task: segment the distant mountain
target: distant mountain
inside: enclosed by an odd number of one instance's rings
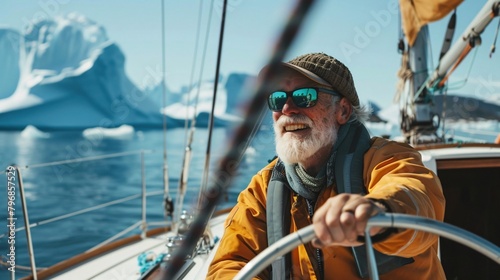
[[[449,94],[445,96],[443,95],[434,95],[434,111],[438,112],[442,112],[443,108],[445,108],[445,116],[447,120],[466,120],[470,121],[485,120],[495,120],[500,121],[500,103],[495,100],[497,99],[484,100],[471,97],[467,97],[458,95]],[[375,120],[380,119],[381,121],[394,123],[399,121],[399,110],[396,104],[382,110],[375,110],[370,117],[371,120]],[[374,102],[368,102],[373,106]]]
[[[233,114],[241,115],[244,111],[244,107],[252,97],[251,86],[256,81],[256,77],[252,75],[241,73],[233,73],[228,76],[224,87],[228,95],[227,106],[227,112]]]
[[[434,97],[435,107],[437,111],[441,112],[443,107],[446,108],[446,118],[453,120],[465,119],[468,120],[496,120],[500,121],[500,105],[488,101],[475,98],[448,94],[446,97],[442,95],[437,95]]]
[[[370,112],[368,119],[369,122],[387,122],[384,120],[378,115],[381,110],[381,108],[375,103],[371,101],[368,101],[366,105],[368,108]]]

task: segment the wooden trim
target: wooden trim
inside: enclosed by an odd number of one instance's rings
[[[437,170],[453,169],[476,168],[496,168],[500,167],[500,158],[473,158],[469,159],[456,159],[436,160]]]
[[[413,147],[417,150],[428,150],[446,148],[452,148],[471,147],[485,147],[500,148],[500,144],[488,143],[449,143],[445,144],[442,143],[438,144],[420,144]]]
[[[78,264],[89,260],[100,255],[104,254],[117,249],[123,246],[128,245],[141,240],[140,235],[134,235],[105,245],[94,250],[82,253],[71,258],[60,262],[48,268],[38,271],[37,274],[38,279],[45,279]],[[146,236],[149,237],[161,234],[166,232],[169,230],[169,226],[164,228],[157,228],[147,231]],[[33,275],[27,276],[21,280],[29,280],[33,279]]]
[[[38,279],[46,279],[54,275],[70,268],[76,265],[117,249],[124,246],[129,245],[135,242],[142,240],[140,234],[124,238],[116,241],[105,245],[94,250],[85,252],[58,263],[52,266],[37,272]],[[164,233],[168,232],[170,229],[169,225],[165,227],[155,228],[150,230],[146,232],[146,236],[149,237],[155,236]],[[227,208],[215,212],[214,217],[230,212],[231,208]],[[32,280],[34,275],[29,275],[29,276],[22,278],[22,280]]]

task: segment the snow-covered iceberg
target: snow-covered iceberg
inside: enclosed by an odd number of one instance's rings
[[[214,85],[214,81],[202,82],[193,86],[186,86],[179,92],[173,92],[159,83],[157,87],[140,89],[131,82],[124,70],[125,57],[119,47],[109,39],[103,27],[82,15],[72,14],[38,21],[33,23],[22,33],[9,29],[0,29],[0,104],[0,129],[10,129],[21,130],[30,125],[44,131],[74,129],[81,130],[94,127],[115,128],[125,124],[135,127],[161,128],[165,116],[168,127],[184,127],[186,118],[190,121],[195,118],[197,127],[206,127],[209,123]],[[242,107],[248,99],[247,85],[256,78],[248,74],[234,73],[219,80],[213,126],[227,126],[241,122]]]
[[[117,45],[109,40],[103,27],[81,15],[69,13],[69,15],[36,22],[17,38],[16,33],[7,29],[0,30],[0,73],[8,82],[1,85],[0,90],[0,129],[24,129],[28,124],[44,130],[59,129],[83,129],[91,127],[117,127],[123,124],[135,126],[160,126],[162,121],[160,107],[150,100],[146,94],[132,83],[124,72],[125,57]],[[13,93],[9,93],[14,84],[18,85]],[[14,62],[17,58],[19,63]]]
[[[83,136],[87,139],[94,140],[100,140],[104,138],[110,139],[121,140],[128,140],[133,138],[135,132],[133,127],[129,125],[121,125],[120,127],[114,128],[105,128],[101,127],[91,128],[86,129],[82,132]]]
[[[21,131],[20,136],[23,138],[27,138],[32,139],[30,138],[37,139],[47,139],[51,137],[50,133],[44,132],[31,125],[28,125],[25,129]]]
[[[243,106],[246,102],[252,96],[248,95],[249,85],[254,81],[255,77],[246,74],[232,73],[226,79],[222,78],[218,85],[215,103],[213,121],[213,126],[218,127],[239,124],[242,120]],[[169,125],[178,126],[183,126],[187,118],[190,126],[194,117],[196,127],[207,127],[209,123],[212,106],[214,90],[214,82],[210,81],[194,87],[189,92],[182,94],[179,101],[165,107],[161,112],[166,115]]]
[[[19,81],[20,71],[19,67],[20,47],[20,43],[21,37],[20,33],[14,30],[10,29],[0,29],[0,95],[0,99],[5,98],[13,94],[16,88]]]

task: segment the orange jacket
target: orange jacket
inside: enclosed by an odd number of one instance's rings
[[[383,199],[394,213],[412,214],[440,220],[444,218],[445,201],[439,180],[432,171],[423,166],[420,154],[408,145],[385,140],[381,138],[373,138],[371,147],[364,155],[363,179],[368,193],[366,197],[377,199]],[[225,232],[208,272],[207,279],[232,279],[246,263],[267,247],[266,204],[267,188],[276,159],[256,174],[246,189],[239,195],[237,204],[232,210],[226,222]],[[384,241],[373,245],[377,250],[385,254],[406,257],[413,257],[415,261],[381,276],[380,279],[445,279],[445,275],[437,255],[438,239],[436,235],[410,230],[399,230]],[[360,279],[356,271],[354,260],[350,248],[333,246],[323,249],[324,279]],[[317,279],[313,267],[317,265],[313,247],[309,244],[300,246],[292,251],[292,279]],[[296,195],[291,195],[291,232],[311,224],[305,199]],[[321,191],[315,209],[323,205],[328,198],[336,195],[335,185]],[[269,271],[265,270],[258,276],[262,279],[270,279]]]

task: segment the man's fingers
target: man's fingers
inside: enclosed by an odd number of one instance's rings
[[[356,219],[354,213],[347,211],[348,212],[343,212],[340,217],[340,224],[343,231],[344,236],[348,241],[352,242],[356,241],[357,237],[356,226]],[[338,240],[341,241],[345,241],[343,240]]]
[[[385,211],[383,208],[378,206],[375,202],[358,195],[341,194],[339,196],[329,199],[316,213],[313,218],[313,222],[315,225],[315,232],[318,239],[313,242],[314,247],[319,247],[336,245],[349,246],[355,246],[360,244],[357,240],[358,236],[363,235],[369,218],[377,214]],[[379,232],[381,228],[374,228],[370,231],[371,235]]]

